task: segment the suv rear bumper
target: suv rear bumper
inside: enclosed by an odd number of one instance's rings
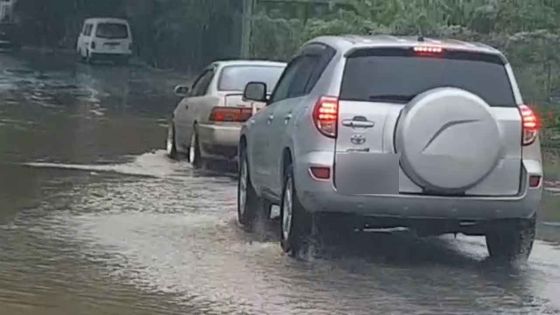
[[[332,180],[322,181],[312,178],[308,170],[310,166],[327,165],[320,162],[325,160],[329,153],[317,152],[305,156],[294,165],[295,171],[296,187],[300,201],[307,210],[314,213],[338,213],[377,217],[389,217],[405,219],[433,219],[476,220],[519,219],[533,217],[539,208],[542,197],[542,188],[528,189],[528,179],[525,179],[521,194],[517,196],[505,197],[454,197],[405,194],[391,195],[345,195],[337,191],[333,184]]]

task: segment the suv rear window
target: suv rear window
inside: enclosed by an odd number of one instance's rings
[[[406,103],[410,101],[416,96],[428,90],[440,87],[454,87],[466,90],[477,95],[486,101],[490,106],[503,107],[510,107],[517,106],[506,69],[500,57],[488,54],[457,52],[445,52],[438,56],[419,56],[411,50],[395,49],[370,49],[358,51],[348,57],[342,85],[340,98],[344,100]]]

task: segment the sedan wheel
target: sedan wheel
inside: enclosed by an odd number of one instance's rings
[[[167,139],[166,144],[166,150],[167,154],[170,158],[175,159],[177,158],[177,153],[175,137],[175,130],[174,125],[170,122],[168,129]]]
[[[196,129],[194,129],[192,135],[190,144],[188,154],[189,161],[194,168],[201,168],[203,164],[203,162],[201,156],[199,140],[198,135],[196,131]]]

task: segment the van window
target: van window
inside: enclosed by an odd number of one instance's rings
[[[128,38],[128,28],[126,24],[118,23],[101,23],[97,25],[96,38],[113,39],[124,39]]]
[[[93,24],[86,24],[84,28],[83,35],[88,36],[90,36],[92,32],[93,26]]]
[[[447,52],[439,56],[419,56],[415,53],[396,49],[390,50],[377,49],[363,52],[358,51],[348,58],[341,89],[341,99],[360,101],[407,103],[416,96],[426,91],[440,87],[453,87],[463,89],[477,95],[486,101],[490,106],[501,107],[511,107],[516,106],[515,100],[509,77],[502,60],[497,56],[485,54],[477,54],[461,52]]]

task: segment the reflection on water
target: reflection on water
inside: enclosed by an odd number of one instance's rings
[[[104,301],[101,305],[123,305],[118,295],[136,289],[140,296],[158,296],[182,310],[212,314],[370,314],[373,308],[378,314],[393,313],[458,313],[556,313],[560,308],[557,297],[560,292],[560,249],[538,241],[532,260],[528,266],[509,270],[486,261],[486,250],[481,239],[462,237],[456,240],[451,237],[419,239],[407,234],[387,235],[349,235],[345,240],[319,249],[316,255],[304,260],[294,260],[282,255],[274,238],[267,240],[242,232],[235,222],[235,180],[223,177],[197,176],[182,163],[172,163],[162,154],[147,153],[123,165],[85,166],[77,171],[69,171],[61,164],[57,180],[49,175],[41,187],[49,191],[38,208],[20,212],[13,223],[2,227],[0,234],[20,235],[7,242],[1,252],[28,253],[22,256],[14,255],[3,262],[8,271],[24,268],[23,274],[42,274],[34,282],[37,287],[23,287],[33,294],[23,299],[34,305],[34,295],[43,296],[42,288],[62,292],[75,286],[70,279],[79,279],[83,299],[98,298]],[[147,177],[129,177],[123,174],[137,175],[154,165],[161,170]],[[39,173],[53,171],[56,165],[34,169]],[[9,284],[9,295],[22,288]],[[138,306],[148,307],[151,300],[147,299]],[[0,279],[4,279],[7,273],[0,273]]]

